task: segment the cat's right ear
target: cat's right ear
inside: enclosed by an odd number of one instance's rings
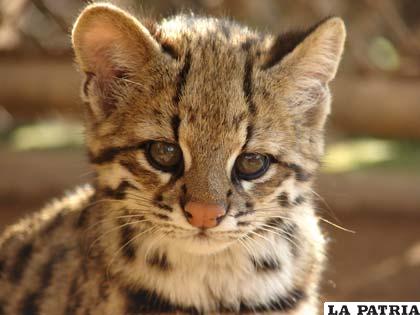
[[[147,68],[147,64],[155,57],[159,55],[160,47],[147,28],[142,25],[137,19],[124,11],[110,4],[101,3],[87,6],[76,20],[72,32],[72,42],[77,63],[82,71],[87,74],[87,82],[94,77],[97,95],[101,95],[105,100],[98,100],[97,104],[90,106],[95,116],[107,116],[116,107],[109,94],[114,81],[128,77],[131,70]]]

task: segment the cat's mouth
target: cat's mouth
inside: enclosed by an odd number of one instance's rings
[[[193,237],[196,239],[201,240],[206,240],[210,239],[210,236],[206,230],[202,230],[198,231]]]

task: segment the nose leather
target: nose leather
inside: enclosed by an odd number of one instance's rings
[[[185,206],[185,211],[187,219],[190,224],[195,227],[202,228],[210,228],[214,227],[218,225],[220,221],[219,219],[223,217],[226,213],[226,209],[220,204],[198,202],[190,201]]]

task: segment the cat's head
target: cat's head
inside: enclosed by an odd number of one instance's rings
[[[343,49],[345,30],[341,18],[330,18],[304,32],[287,33],[277,37],[257,33],[226,20],[180,16],[159,23],[141,22],[126,12],[107,4],[94,4],[86,8],[76,22],[72,36],[77,63],[86,77],[83,87],[83,96],[86,102],[86,137],[91,160],[97,172],[96,187],[101,198],[119,200],[108,215],[115,218],[133,214],[147,223],[151,230],[195,253],[209,253],[219,250],[259,229],[276,232],[280,225],[292,222],[310,200],[310,185],[323,151],[323,127],[330,108],[329,82],[334,78]]]

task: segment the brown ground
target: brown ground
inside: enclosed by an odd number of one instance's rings
[[[360,301],[364,300],[377,301],[395,301],[399,300],[414,301],[420,299],[420,214],[416,215],[412,212],[397,211],[385,214],[367,209],[340,213],[340,209],[334,209],[335,214],[339,217],[341,225],[349,229],[356,230],[355,235],[324,224],[330,237],[329,266],[325,276],[324,301]],[[75,150],[24,153],[1,152],[0,175],[0,229],[13,222],[24,214],[37,209],[52,197],[62,195],[62,191],[89,180],[88,170],[82,152]],[[331,221],[331,216],[323,215]]]

